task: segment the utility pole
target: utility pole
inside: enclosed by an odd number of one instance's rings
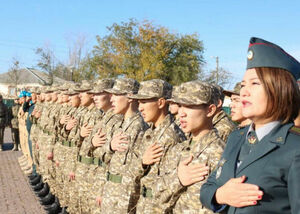
[[[217,55],[216,60],[216,84],[218,84],[219,80],[219,58]]]

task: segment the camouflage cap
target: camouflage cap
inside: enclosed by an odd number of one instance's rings
[[[172,91],[171,98],[166,101],[173,102],[175,102],[174,99],[175,98],[177,97],[179,92],[180,88],[179,86],[173,86]]]
[[[89,93],[95,93],[93,94],[101,93],[108,89],[111,89],[113,86],[115,81],[113,80],[115,79],[110,78],[106,78],[104,79],[98,80],[96,83],[96,84],[93,89],[88,92]]]
[[[158,79],[154,79],[152,80],[144,81],[140,83],[140,87],[137,94],[133,95],[130,95],[129,98],[136,99],[142,99],[161,98],[165,98],[167,99],[171,97],[172,87],[173,86],[163,80]]]
[[[173,98],[174,102],[176,103],[188,105],[196,105],[207,104],[211,104],[213,100],[213,93],[211,85],[207,83],[197,80],[193,81],[192,81],[184,83],[179,86],[179,91],[176,97]]]
[[[67,83],[62,84],[64,85],[58,86],[58,90],[61,91],[66,91],[70,88],[70,84],[68,83]]]
[[[52,93],[54,90],[54,88],[50,86],[48,86],[44,89],[44,93]]]
[[[225,95],[230,97],[232,95],[238,95],[240,94],[241,86],[241,82],[240,82],[236,83],[236,84],[233,90],[224,90],[223,92]]]
[[[67,90],[69,91],[65,91],[64,94],[67,95],[71,95],[69,96],[73,95],[81,93],[80,92],[75,90],[75,88],[79,88],[80,86],[80,84],[74,84]]]
[[[87,80],[83,80],[80,85],[78,84],[75,85],[74,90],[78,92],[86,92],[92,90],[93,88],[92,84],[88,81]]]
[[[135,94],[137,93],[139,88],[139,84],[136,80],[129,78],[121,78],[123,79],[119,79],[115,80],[115,82],[112,88],[110,89],[103,90],[109,93],[116,94]]]

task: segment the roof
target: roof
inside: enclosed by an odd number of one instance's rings
[[[44,85],[50,84],[50,79],[47,73],[34,69],[30,68],[26,68],[24,69],[20,69],[18,73],[18,84],[32,84],[34,83]],[[0,74],[0,85],[1,83],[10,84],[14,84],[14,78],[12,72],[5,72],[7,73]],[[58,77],[54,76],[53,81],[53,83],[62,84],[69,81],[67,81]]]

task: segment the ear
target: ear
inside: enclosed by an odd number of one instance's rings
[[[219,98],[217,108],[221,108],[223,104],[222,100],[220,99]]]
[[[217,106],[214,104],[210,104],[207,108],[207,117],[213,117],[217,109]]]
[[[159,98],[157,102],[158,103],[158,107],[159,109],[163,109],[166,105],[167,104],[166,99],[162,98]]]

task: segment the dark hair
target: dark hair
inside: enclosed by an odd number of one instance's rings
[[[292,75],[287,71],[283,69],[279,68],[262,67],[260,68],[255,68],[259,79],[260,79],[267,94],[268,99],[266,117],[275,120],[280,120],[284,124],[293,121],[297,116],[299,112],[300,106],[300,92],[296,81]]]

